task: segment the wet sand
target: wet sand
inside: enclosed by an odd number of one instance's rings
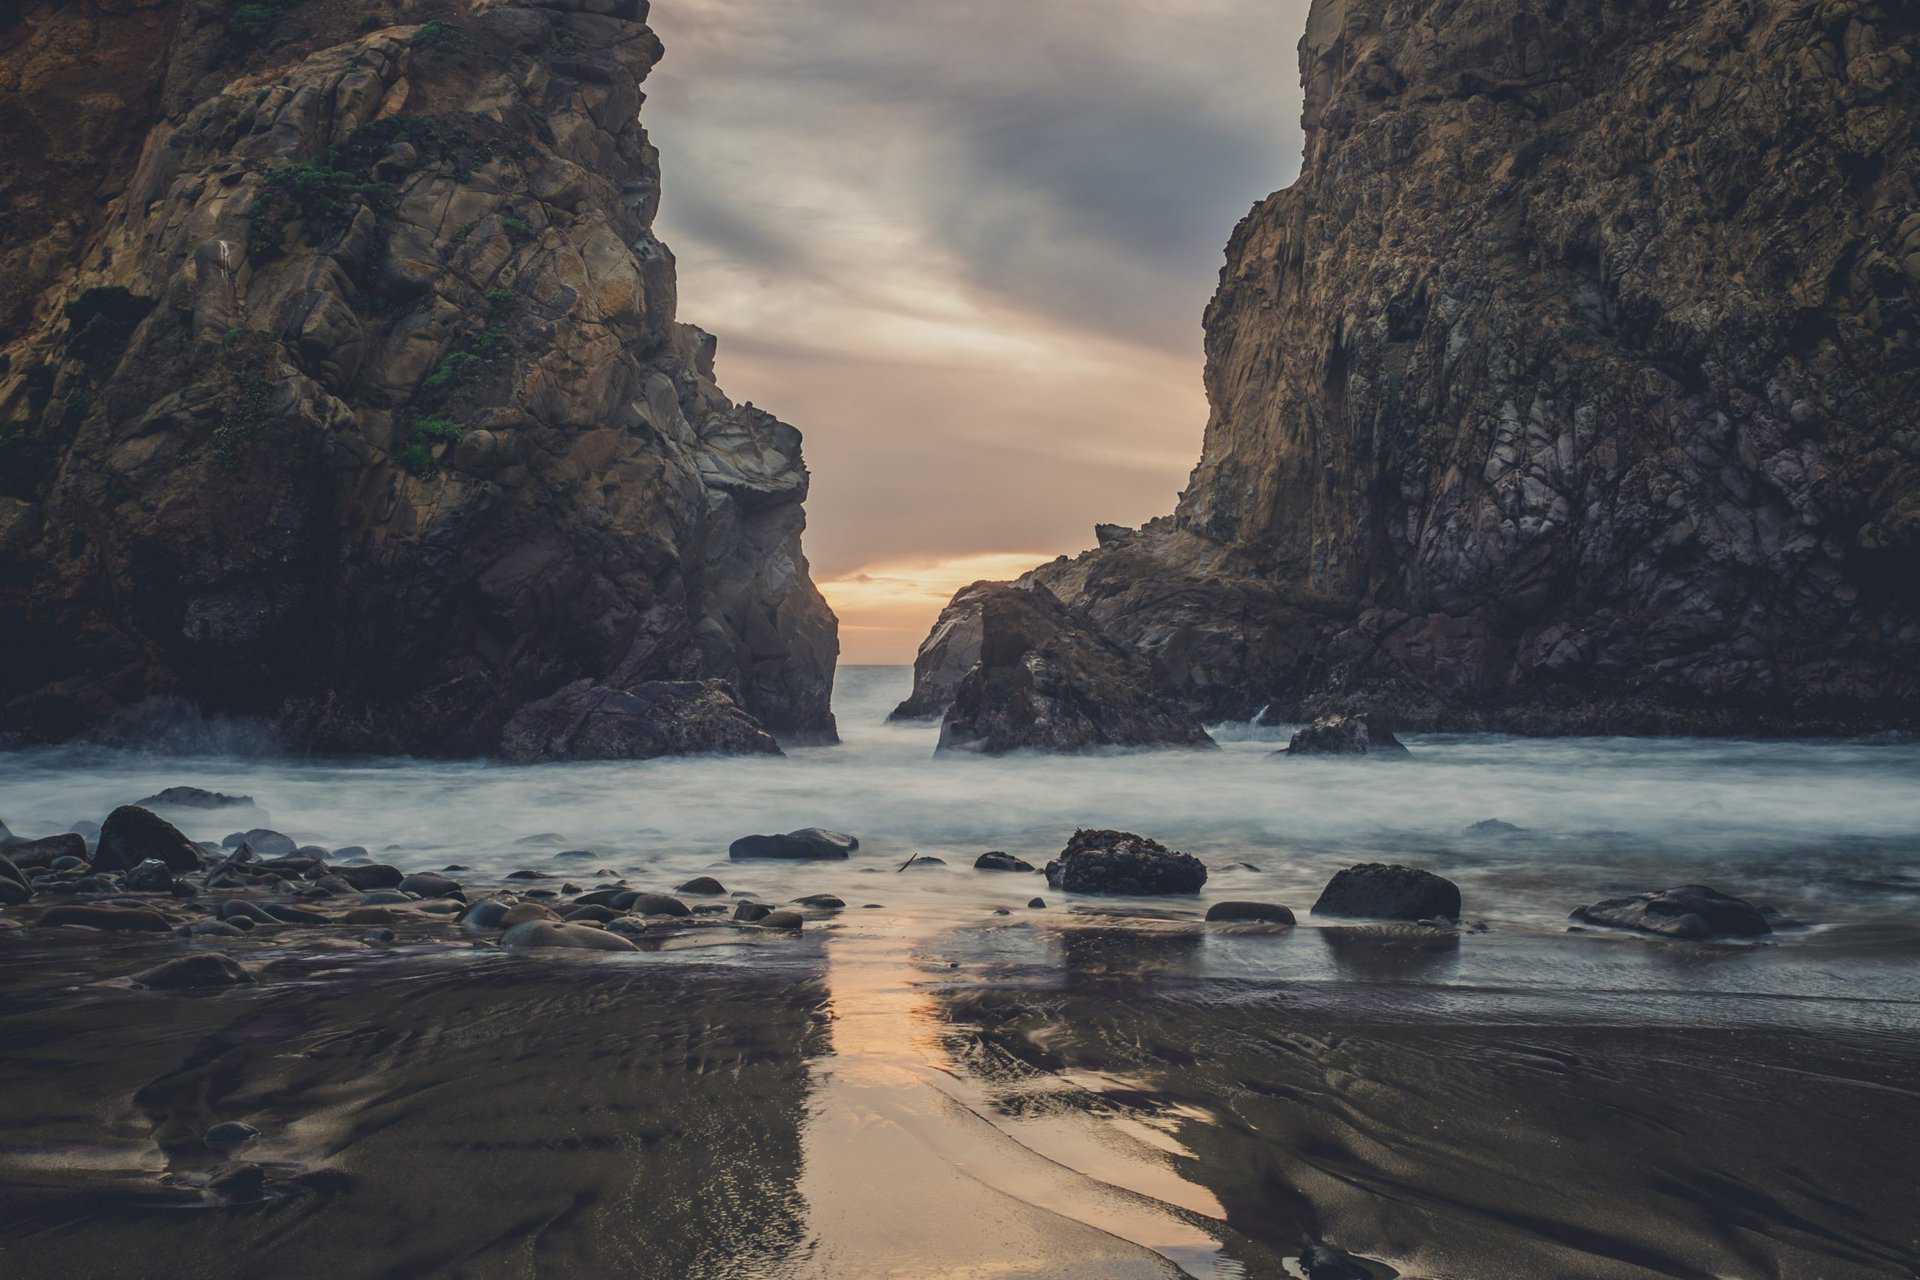
[[[1761,950],[1367,929],[1231,929],[1083,910],[958,924],[857,907],[783,942],[588,958],[516,957],[448,935],[374,948],[346,931],[308,928],[257,942],[258,986],[200,995],[136,990],[123,979],[185,945],[26,929],[0,935],[0,1267],[6,1276],[1172,1276],[1299,1276],[1310,1244],[1350,1251],[1354,1276],[1836,1277],[1920,1275],[1920,1050],[1911,1002],[1886,995],[1740,995],[1771,960]],[[1615,999],[1576,990],[1459,983],[1460,951],[1489,951],[1484,970],[1539,968],[1568,947],[1634,963],[1653,953],[1712,980]],[[241,1153],[214,1152],[200,1135],[228,1119],[262,1130]],[[1859,939],[1853,949],[1908,972],[1909,941]],[[1301,978],[1253,981],[1231,958],[1250,949]],[[207,1185],[245,1163],[262,1169],[258,1198],[244,1180]]]

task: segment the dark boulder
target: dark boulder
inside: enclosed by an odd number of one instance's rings
[[[21,905],[30,900],[33,895],[33,889],[26,881],[0,876],[0,905]]]
[[[815,909],[836,910],[845,908],[846,904],[844,900],[832,894],[820,893],[801,897],[793,900],[794,904]]]
[[[630,952],[638,949],[628,939],[606,930],[579,924],[547,920],[532,920],[513,925],[502,935],[501,946],[516,950],[566,949]]]
[[[726,893],[723,885],[713,877],[699,876],[677,886],[675,892],[700,895],[722,895]]]
[[[7,855],[17,867],[30,869],[49,867],[62,858],[73,858],[84,864],[89,853],[85,839],[77,834],[67,833],[35,839],[15,841],[5,847]]]
[[[404,892],[416,894],[428,898],[446,897],[461,892],[461,885],[447,876],[433,872],[416,872],[406,876],[398,882],[397,888]],[[352,871],[360,871],[364,868],[341,868],[339,874],[351,884],[353,878],[345,873]]]
[[[231,958],[219,953],[203,952],[174,959],[135,975],[132,980],[136,984],[158,990],[179,990],[254,984],[256,980],[250,972]]]
[[[980,855],[973,864],[975,869],[990,871],[1019,872],[1031,872],[1036,870],[1030,863],[1001,851],[990,851]]]
[[[1048,863],[1044,871],[1051,887],[1075,893],[1141,895],[1197,894],[1208,878],[1204,863],[1191,855],[1169,849],[1149,838],[1121,831],[1083,829],[1076,832],[1057,859]]]
[[[691,911],[684,903],[668,895],[650,892],[632,891],[623,891],[611,903],[617,909],[644,915],[662,915],[680,917],[691,916]]]
[[[749,835],[733,841],[728,850],[733,860],[774,859],[787,860],[841,860],[860,847],[856,837],[820,828],[804,828],[787,833],[774,835]]]
[[[275,857],[295,855],[300,849],[294,840],[280,832],[262,827],[241,832],[230,833],[221,841],[224,848],[234,848],[243,843],[263,857]]]
[[[0,881],[9,881],[17,883],[24,888],[30,884],[25,875],[13,861],[4,855],[0,855]]]
[[[126,873],[125,883],[128,890],[136,892],[171,892],[175,878],[164,862],[156,858],[148,858]]]
[[[957,685],[942,722],[937,752],[965,751],[996,754],[1025,749],[1058,752],[1129,746],[1214,746],[1197,715],[1173,694],[1154,662],[1102,634],[1088,619],[1066,606],[1042,586],[1031,584],[977,584],[967,589],[979,603],[981,636],[979,657]]]
[[[213,1125],[203,1136],[203,1142],[211,1148],[222,1149],[237,1148],[259,1137],[260,1131],[252,1125],[238,1121],[231,1121]]]
[[[1466,828],[1465,835],[1482,839],[1499,839],[1526,834],[1526,829],[1511,823],[1495,818],[1489,818],[1475,823]]]
[[[364,864],[336,868],[334,873],[354,888],[361,891],[400,887],[406,878],[402,872],[389,864]]]
[[[201,857],[198,847],[171,824],[144,808],[129,805],[116,808],[104,823],[92,864],[95,871],[128,870],[149,858],[157,858],[174,872],[188,872],[200,869]]]
[[[1212,904],[1204,918],[1209,922],[1260,922],[1292,926],[1296,923],[1294,913],[1283,904],[1240,901],[1225,901]]]
[[[1315,915],[1393,919],[1415,921],[1433,918],[1458,920],[1462,901],[1458,887],[1451,881],[1426,871],[1398,865],[1372,863],[1353,866],[1335,874],[1311,909]]]
[[[1701,885],[1685,885],[1654,892],[1604,901],[1574,910],[1569,918],[1590,924],[1649,933],[1683,940],[1696,940],[1717,937],[1758,937],[1774,932],[1764,909]]]
[[[768,912],[756,922],[762,927],[797,931],[804,927],[804,918],[800,912],[788,909],[778,909]]]
[[[595,904],[583,904],[569,908],[561,912],[562,919],[573,922],[595,922],[606,924],[621,918],[620,913],[608,906]]]
[[[1031,909],[1045,909],[1046,903],[1044,899],[1040,897],[1036,897],[1029,900],[1027,906]]]
[[[507,723],[501,734],[500,755],[522,763],[571,759],[642,759],[681,754],[781,754],[777,741],[739,702],[732,687],[720,679],[699,681],[645,681],[620,690],[580,679],[545,698],[523,705]]]
[[[761,920],[768,916],[773,910],[770,906],[752,901],[743,901],[737,904],[734,914],[733,919],[739,922],[748,923],[753,923]]]
[[[40,926],[56,926],[75,925],[110,931],[153,932],[169,932],[173,924],[165,917],[147,908],[76,905],[55,906],[42,913],[38,921]]]
[[[1390,722],[1382,713],[1367,713],[1363,715],[1333,715],[1321,717],[1292,735],[1288,747],[1280,755],[1372,755],[1405,756],[1409,751],[1393,734]]]
[[[212,809],[235,807],[257,807],[252,797],[229,795],[192,786],[173,786],[134,802],[138,807],[162,807]]]

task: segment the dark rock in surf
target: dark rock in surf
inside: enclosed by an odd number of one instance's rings
[[[67,833],[29,840],[16,840],[5,847],[7,856],[19,867],[24,869],[47,868],[62,858],[72,858],[85,865],[88,849],[85,839],[77,834]]]
[[[135,975],[132,980],[136,984],[156,990],[182,990],[255,984],[256,980],[252,973],[226,955],[209,951],[177,958]]]
[[[509,760],[523,763],[574,759],[642,759],[681,754],[782,754],[776,739],[739,704],[734,688],[721,679],[644,681],[619,689],[582,679],[542,699],[523,705],[508,721],[501,734],[500,753]]]
[[[1432,917],[1458,921],[1461,907],[1461,895],[1455,883],[1427,871],[1396,865],[1372,863],[1353,866],[1335,874],[1312,907],[1312,914],[1416,921]]]
[[[1132,833],[1109,830],[1082,829],[1077,831],[1057,859],[1048,863],[1044,871],[1051,887],[1075,893],[1141,895],[1195,894],[1204,886],[1208,870],[1197,857],[1168,849],[1157,841]]]
[[[163,933],[172,930],[171,922],[157,912],[144,908],[96,906],[73,904],[53,907],[42,913],[37,923],[42,926],[76,925],[107,931],[150,932]]]
[[[980,650],[978,659],[959,682],[943,717],[937,751],[999,754],[1019,750],[1070,752],[1109,747],[1178,746],[1210,748],[1214,745],[1196,714],[1173,695],[1153,661],[1107,637],[1042,586],[976,583],[960,595],[974,594],[980,614]]]
[[[743,901],[737,904],[733,917],[735,921],[746,923],[754,923],[764,919],[772,912],[772,908],[764,904],[748,901]]]
[[[1365,755],[1404,756],[1411,753],[1394,735],[1389,720],[1379,712],[1361,715],[1333,715],[1321,717],[1292,735],[1287,748],[1276,754],[1293,755]]]
[[[461,885],[447,876],[433,872],[416,872],[403,877],[396,886],[402,891],[419,895],[426,898],[444,897],[461,892]],[[352,884],[352,878],[344,873],[360,868],[341,868],[341,874]]]
[[[804,828],[787,833],[774,835],[749,835],[733,841],[729,849],[730,858],[737,860],[776,859],[781,860],[843,860],[860,847],[857,837],[819,828]]]
[[[138,806],[149,808],[164,807],[203,809],[214,809],[234,807],[257,808],[252,796],[229,795],[192,786],[173,786],[134,802]]]
[[[561,913],[562,919],[571,922],[595,922],[606,924],[620,918],[620,913],[606,905],[586,904],[573,906]]]
[[[980,855],[973,864],[975,869],[989,871],[1020,872],[1032,873],[1036,868],[1025,861],[1001,851],[990,851]]]
[[[163,861],[156,858],[148,858],[126,873],[125,882],[127,890],[138,892],[170,892],[174,885],[174,876]]]
[[[793,899],[795,905],[824,910],[837,910],[845,908],[846,902],[835,895],[820,893]]]
[[[117,808],[106,819],[92,862],[95,871],[115,871],[128,870],[149,858],[157,858],[174,872],[197,871],[202,864],[198,847],[171,824],[146,809],[130,805]]]
[[[1205,916],[1206,922],[1256,922],[1277,924],[1290,926],[1296,923],[1294,913],[1283,904],[1240,901],[1225,901],[1212,904]]]
[[[580,924],[548,920],[533,920],[510,926],[502,936],[501,945],[512,950],[570,949],[628,952],[636,950],[632,942],[618,934]]]
[[[659,915],[679,917],[691,916],[691,910],[678,899],[664,894],[636,891],[621,891],[611,903],[617,909],[644,915]]]
[[[1028,901],[1027,906],[1031,909],[1043,909],[1047,906],[1044,898],[1036,897]]]
[[[260,1131],[252,1125],[237,1121],[231,1121],[211,1126],[203,1136],[203,1143],[211,1148],[230,1149],[240,1147],[260,1136]]]
[[[233,848],[245,843],[261,856],[266,858],[295,855],[300,847],[291,838],[275,830],[263,828],[256,828],[241,832],[231,833],[222,839],[222,847]]]
[[[674,892],[701,895],[723,895],[727,892],[722,884],[713,877],[699,876],[677,886]]]
[[[363,891],[388,888],[396,888],[402,885],[406,878],[400,870],[388,864],[366,864],[336,868],[334,873],[354,888]]]
[[[801,930],[804,926],[804,918],[800,912],[787,909],[777,909],[769,912],[759,918],[756,923],[762,927],[795,931]]]
[[[1764,908],[1701,885],[1685,885],[1654,892],[1604,901],[1574,910],[1569,918],[1590,924],[1688,940],[1722,937],[1759,937],[1774,932]]]
[[[1491,818],[1474,823],[1466,829],[1465,834],[1477,838],[1494,839],[1525,834],[1527,829],[1499,819]]]
[[[909,869],[918,868],[927,869],[945,867],[945,860],[937,856],[915,854],[901,869]]]
[[[0,877],[0,905],[14,906],[24,904],[32,898],[34,890],[26,881],[12,878]]]

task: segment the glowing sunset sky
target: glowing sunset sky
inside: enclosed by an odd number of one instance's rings
[[[813,481],[806,546],[818,581],[842,619],[843,662],[904,662],[956,588],[981,577],[1011,577],[1045,560],[1092,546],[1095,521],[1135,523],[1168,511],[1197,455],[1204,421],[1199,322],[1232,228],[1252,203],[1298,172],[1300,100],[1295,49],[1309,0],[656,0],[651,18],[669,53],[648,84],[647,125],[663,156],[665,197],[658,231],[678,256],[682,317],[720,335],[719,379],[733,398],[758,402],[803,429]]]

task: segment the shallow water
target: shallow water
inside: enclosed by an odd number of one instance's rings
[[[1405,762],[1274,759],[1286,731],[1223,725],[1219,752],[1142,752],[1083,758],[933,759],[934,727],[882,723],[909,683],[905,668],[850,668],[837,690],[845,746],[794,750],[786,758],[509,767],[472,763],[154,757],[74,748],[0,754],[0,815],[20,835],[51,832],[173,783],[253,794],[268,816],[169,814],[201,839],[258,822],[328,847],[359,843],[408,870],[464,863],[469,886],[528,867],[589,884],[601,868],[658,889],[703,872],[769,901],[833,891],[851,905],[793,938],[706,936],[709,945],[576,962],[433,944],[382,949],[304,929],[247,941],[263,985],[196,999],[130,990],[121,979],[181,944],[0,932],[0,1267],[9,1274],[855,1276],[1300,1276],[1299,1250],[1318,1240],[1369,1257],[1376,1276],[1912,1276],[1920,1259],[1909,1194],[1920,1170],[1920,746],[1829,743],[1411,737]],[[1081,824],[1136,829],[1203,856],[1213,873],[1200,901],[1068,901],[1034,877],[971,870],[988,847],[1042,862]],[[1571,906],[1691,879],[1762,900],[1807,923],[1759,945],[1677,944],[1566,929]],[[1458,880],[1479,934],[1394,933],[1312,918],[1306,909],[1334,868],[1372,857],[1415,862]],[[193,1135],[228,1118],[256,1123],[276,1193],[264,1207],[225,1210],[198,1188],[217,1162]],[[725,846],[738,835],[818,823],[859,834],[862,850],[844,864],[729,863]],[[1249,897],[1289,902],[1300,929],[1201,926],[1206,901]],[[1464,833],[1489,816],[1529,829],[1491,842]],[[948,864],[895,870],[913,852]]]

